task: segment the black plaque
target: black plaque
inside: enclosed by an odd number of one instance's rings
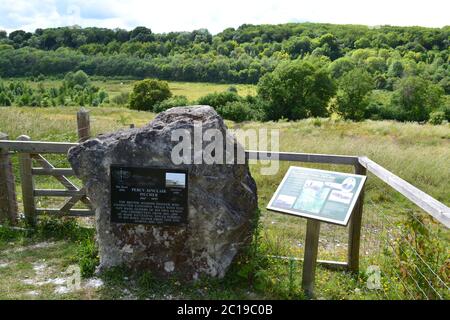
[[[118,223],[150,224],[161,225],[174,225],[186,223],[188,211],[188,176],[187,171],[183,170],[164,169],[160,168],[130,167],[115,165],[110,166],[111,182],[111,222]]]

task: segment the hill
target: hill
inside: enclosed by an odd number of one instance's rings
[[[189,32],[173,32],[158,34],[145,27],[138,27],[133,30],[69,27],[38,29],[32,33],[19,30],[8,33],[0,30],[0,77],[13,77],[60,76],[70,71],[83,70],[90,75],[144,78],[149,77],[180,81],[223,82],[230,83],[256,83],[262,75],[271,71],[282,61],[313,56],[323,57],[325,63],[329,63],[332,75],[336,78],[352,64],[363,66],[376,78],[377,89],[391,90],[396,79],[405,75],[419,75],[442,86],[448,95],[450,89],[448,68],[450,27],[439,28],[383,26],[378,28],[356,25],[341,25],[306,23],[292,23],[277,25],[243,25],[236,29],[229,28],[214,36],[206,28]]]

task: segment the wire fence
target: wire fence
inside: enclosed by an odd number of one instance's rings
[[[361,270],[365,277],[366,283],[379,299],[405,299],[446,300],[450,298],[450,286],[449,279],[450,271],[449,230],[441,224],[437,222],[421,209],[408,204],[397,196],[393,190],[383,187],[376,183],[372,183],[370,191],[366,192],[366,198],[362,224],[360,256]],[[336,226],[327,226],[321,236],[325,239],[322,244],[321,256],[333,259],[339,259],[347,249],[347,229]],[[395,199],[388,199],[385,203],[375,200],[370,196],[377,193],[387,197],[391,196]]]
[[[450,268],[450,253],[449,248],[450,232],[445,226],[434,220],[431,216],[369,173],[364,206],[360,248],[360,273],[356,276],[343,271],[348,279],[355,279],[347,291],[362,290],[360,298],[402,300],[446,300],[450,298],[449,282]],[[306,231],[306,219],[291,217],[267,212],[262,218],[266,250],[270,256],[284,259],[285,277],[291,277],[292,262],[298,264],[298,280],[301,276],[301,262],[304,252],[304,242]],[[348,227],[322,223],[320,232],[318,260],[346,261],[348,250]],[[324,281],[317,283],[318,291],[322,292],[320,286],[328,286],[327,282],[338,284],[343,272],[328,272]],[[355,296],[342,291],[340,298],[354,298]],[[323,268],[318,268],[318,274],[326,272]]]

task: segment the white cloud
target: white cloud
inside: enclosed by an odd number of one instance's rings
[[[217,1],[209,0],[162,0],[155,1],[133,0],[100,0],[95,2],[86,0],[0,0],[0,29],[11,31],[17,29],[32,31],[39,28],[73,25],[106,27],[111,28],[119,27],[129,29],[142,25],[146,26],[157,32],[188,30],[207,28],[214,34],[228,27],[237,27],[244,23],[258,24],[265,23],[281,23],[302,21],[375,25],[389,24],[394,25],[417,25],[435,27],[441,27],[449,24],[450,2],[445,0],[396,0],[379,0],[375,1],[353,0],[238,0]]]

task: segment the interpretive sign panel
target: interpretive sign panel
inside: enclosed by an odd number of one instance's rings
[[[181,224],[187,222],[188,206],[188,176],[187,171],[179,170],[157,168],[131,167],[112,165],[110,168],[111,180],[111,222],[120,223],[169,225]]]
[[[346,226],[366,179],[364,175],[359,175],[291,166],[282,181],[268,205],[267,209],[280,212]]]

